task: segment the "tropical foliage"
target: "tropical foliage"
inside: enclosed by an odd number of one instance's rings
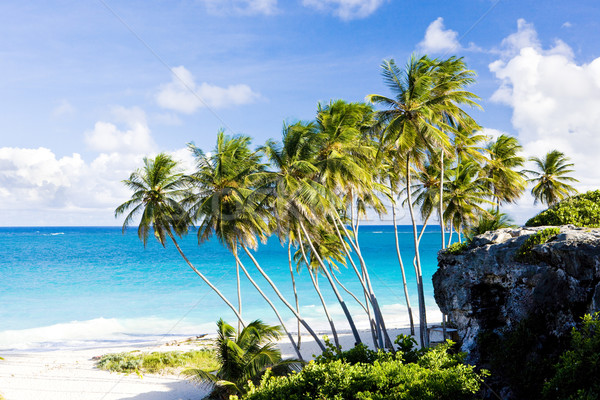
[[[525,262],[529,260],[531,256],[531,252],[534,246],[545,243],[553,239],[560,233],[560,229],[555,227],[554,227],[541,230],[529,236],[523,243],[519,248],[516,253],[515,258],[519,261]]]
[[[214,372],[209,372],[204,369],[192,368],[183,372],[200,383],[208,384],[212,387],[211,398],[229,399],[229,395],[245,394],[247,390],[249,381],[257,383],[268,369],[272,375],[285,374],[295,370],[299,370],[302,363],[297,360],[282,360],[280,350],[275,347],[274,341],[280,338],[280,327],[267,325],[258,320],[253,321],[239,332],[222,320],[217,321],[217,337],[215,343],[216,357],[221,366]]]
[[[419,399],[473,399],[475,394],[479,391],[483,378],[487,375],[486,371],[476,372],[474,367],[463,363],[463,354],[451,355],[450,350],[451,343],[446,343],[419,355],[414,362],[406,362],[403,358],[403,353],[399,352],[394,355],[388,352],[366,353],[364,348],[358,351],[360,362],[347,361],[353,356],[348,353],[340,355],[337,359],[326,359],[308,364],[301,372],[283,377],[274,377],[266,373],[258,386],[253,386],[249,392],[243,399],[252,400],[305,399]],[[362,362],[365,357],[367,362]]]
[[[581,227],[600,227],[600,190],[596,190],[577,195],[562,201],[532,218],[526,222],[526,226],[557,226],[570,224]]]
[[[562,400],[573,399],[585,400],[590,399],[596,399],[600,397],[600,383],[597,378],[600,373],[600,313],[584,315],[581,326],[572,330],[570,348],[563,353],[555,367],[555,375],[545,383],[543,391],[544,399]]]
[[[175,371],[184,368],[194,368],[212,372],[220,366],[213,350],[207,349],[201,349],[184,352],[175,351],[144,353],[137,352],[117,353],[107,354],[100,357],[96,364],[99,369],[115,372],[128,373],[136,373],[140,375],[143,373],[158,373],[168,371]]]
[[[561,152],[557,150],[553,150],[548,153],[542,158],[534,157],[530,158],[537,170],[529,170],[523,171],[533,176],[527,181],[535,184],[531,191],[536,203],[540,202],[549,206],[555,205],[559,201],[578,191],[566,182],[578,182],[578,180],[566,174],[573,172],[572,168],[574,164],[568,163],[569,159]]]
[[[314,120],[284,124],[280,141],[273,139],[253,149],[249,136],[218,133],[215,147],[207,153],[193,144],[188,145],[196,161],[195,167],[184,174],[170,156],[162,154],[144,160],[144,166],[123,182],[132,190],[132,197],[116,209],[115,216],[125,215],[123,229],[139,219],[138,235],[145,245],[151,232],[163,246],[170,240],[187,264],[229,306],[238,320],[238,331],[244,332],[243,305],[240,283],[244,275],[272,309],[301,360],[300,339],[292,336],[279,310],[282,304],[297,321],[297,327],[309,333],[323,352],[326,346],[302,314],[293,276],[306,270],[323,304],[335,346],[339,346],[336,322],[327,308],[325,290],[334,295],[358,345],[365,340],[357,328],[356,318],[366,318],[375,350],[394,347],[386,328],[386,317],[382,312],[369,271],[369,261],[362,256],[359,225],[368,214],[384,216],[391,212],[396,226],[398,209],[406,207],[411,218],[414,258],[407,260],[400,250],[398,231],[394,237],[411,328],[413,321],[405,266],[413,265],[418,295],[418,320],[421,346],[428,346],[424,283],[419,247],[427,224],[437,219],[441,229],[441,249],[479,233],[505,225],[506,221],[499,209],[502,204],[516,201],[525,189],[526,181],[520,169],[525,160],[519,153],[521,147],[516,138],[502,135],[493,140],[483,135],[480,128],[466,110],[478,107],[478,97],[467,90],[476,77],[461,58],[435,59],[413,56],[403,68],[390,59],[382,64],[382,75],[391,95],[367,95],[368,104],[338,100],[318,105]],[[178,244],[179,238],[191,231],[196,232],[199,245],[214,237],[231,252],[237,279],[237,305],[233,304],[187,257]],[[294,292],[284,293],[262,266],[256,251],[270,236],[276,236],[288,250],[288,264]],[[353,294],[341,279],[341,269],[348,269],[345,279],[352,279],[359,289]],[[346,302],[348,296],[358,303],[364,315],[352,314]],[[554,163],[559,172],[572,172],[565,156]],[[260,283],[252,277],[250,267],[262,277]],[[495,205],[495,211],[485,211],[491,205]]]

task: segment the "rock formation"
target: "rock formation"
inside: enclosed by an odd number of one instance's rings
[[[546,243],[534,246],[529,262],[519,262],[515,260],[515,253],[527,238],[545,227],[508,229],[502,229],[477,236],[462,254],[453,255],[443,251],[438,254],[439,268],[433,277],[435,299],[442,312],[448,315],[449,322],[457,328],[463,351],[469,352],[468,361],[479,363],[480,351],[478,341],[481,336],[490,333],[505,335],[523,321],[534,319],[545,326],[540,327],[543,334],[560,338],[566,336],[584,314],[600,310],[600,229],[577,228],[572,226],[562,226],[558,236]]]

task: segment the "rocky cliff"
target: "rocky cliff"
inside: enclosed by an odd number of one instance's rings
[[[469,352],[469,361],[477,363],[481,361],[480,338],[494,334],[505,336],[523,321],[535,321],[538,336],[547,341],[548,337],[563,338],[586,312],[600,311],[600,229],[591,229],[562,226],[557,236],[548,242],[534,246],[527,262],[517,262],[514,255],[526,239],[545,227],[533,228],[503,229],[477,236],[468,248],[460,254],[453,255],[442,251],[438,256],[439,268],[432,278],[436,301],[442,312],[448,315],[450,323],[456,326],[463,350]]]

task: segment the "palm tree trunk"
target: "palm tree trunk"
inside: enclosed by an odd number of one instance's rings
[[[291,277],[294,294],[296,310],[299,314],[299,302],[293,269],[292,263],[291,246],[291,240],[288,240],[288,256],[289,266]],[[301,345],[301,325],[299,321],[297,321],[298,337],[297,341],[299,349]]]
[[[215,292],[229,307],[234,313],[244,328],[246,326],[241,316],[237,310],[217,288],[196,268],[189,260],[185,255],[179,246],[176,240],[170,231],[167,230],[167,234],[173,242],[176,248],[182,257],[194,272]]]
[[[320,265],[334,292],[338,301],[339,302],[348,321],[352,332],[355,338],[355,341],[357,344],[362,342],[355,325],[352,317],[348,309],[346,304],[334,283],[332,278],[323,261],[320,256],[316,250],[304,225],[300,220],[299,224],[308,242],[311,249],[315,255]]]
[[[251,259],[257,269],[261,274],[267,281],[280,299],[288,308],[301,323],[309,333],[315,340],[316,343],[322,351],[327,350],[318,336],[310,326],[300,315],[294,308],[283,296],[277,287],[274,283],[261,267],[255,258],[246,247],[247,246],[242,245],[242,248]]]
[[[438,211],[439,215],[439,219],[441,230],[441,245],[443,250],[445,247],[445,229],[443,217],[443,194],[444,172],[444,151],[442,148],[441,153],[441,158],[440,156],[441,162],[440,178],[439,201],[439,206]]]
[[[288,337],[290,341],[293,346],[296,353],[300,360],[303,360],[302,356],[297,345],[292,336],[287,329],[277,309],[272,302],[252,278],[249,274],[247,270],[242,263],[238,256],[237,251],[233,251],[236,261],[243,271],[246,276],[253,285],[271,307],[276,315],[281,325]]]
[[[237,286],[238,306],[238,310],[240,315],[242,315],[242,299],[241,294],[240,277],[239,264],[236,258],[236,270]],[[238,332],[242,331],[241,330],[241,322],[242,321],[238,320]]]
[[[341,346],[339,340],[339,339],[335,325],[329,313],[328,308],[320,290],[319,286],[313,274],[312,269],[305,258],[305,262],[307,262],[307,267],[311,280],[316,291],[319,297],[323,307],[325,314],[330,326],[336,347],[341,350]]]
[[[410,155],[407,155],[406,166],[407,196],[407,201],[411,217],[413,229],[416,263],[416,265],[419,306],[420,328],[419,336],[420,338],[422,347],[429,347],[429,342],[427,332],[427,327],[425,303],[423,283],[422,280],[422,275],[419,248],[418,234],[410,190]]]
[[[401,272],[404,292],[410,324],[411,334],[413,336],[415,335],[414,324],[412,309],[408,292],[406,276],[404,267],[401,255],[398,236],[398,232],[396,218],[395,202],[392,197],[392,211],[395,241],[397,256]]]
[[[344,286],[338,279],[330,265],[330,272],[332,276],[338,285],[354,299],[363,309],[367,315],[369,312],[365,304],[364,304],[358,299],[356,295]]]
[[[370,296],[379,335],[378,336],[380,348],[384,347],[383,339],[385,339],[385,346],[393,350],[393,345],[386,328],[383,317],[372,287],[366,264],[362,255],[357,241],[356,243],[352,240],[348,240],[354,249],[359,259],[361,265],[361,269],[365,277],[365,282]],[[341,222],[338,215],[335,215],[335,216],[340,224]]]
[[[337,235],[341,242],[346,256],[350,262],[354,270],[363,289],[365,297],[365,303],[367,314],[370,324],[373,343],[376,349],[380,348],[378,344],[378,337],[381,336],[379,331],[377,329],[378,327],[372,316],[370,311],[369,304],[372,300],[368,290],[367,286],[352,257],[351,256],[346,242],[343,238],[341,234],[335,219],[334,218],[333,224],[335,228]],[[342,228],[344,228],[339,218],[337,220]]]
[[[454,227],[453,229],[453,221],[451,218],[450,222],[449,233],[448,246],[450,246],[452,239]]]

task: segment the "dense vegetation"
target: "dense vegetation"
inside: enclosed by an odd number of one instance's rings
[[[394,354],[380,350],[376,352],[370,352],[363,348],[337,353],[332,357],[323,357],[314,362],[310,362],[301,372],[282,377],[276,377],[265,375],[258,386],[253,387],[243,399],[256,400],[345,399],[412,399],[416,400],[439,399],[472,399],[479,390],[486,372],[477,373],[474,367],[463,363],[461,354],[451,354],[450,343],[447,343],[420,353],[410,349],[407,355],[400,350]],[[358,354],[368,359],[363,361],[356,360]],[[417,358],[412,362],[407,362],[405,358]]]
[[[97,361],[97,367],[101,369],[113,372],[132,373],[140,374],[145,373],[173,372],[186,368],[195,368],[208,371],[212,371],[218,368],[219,363],[213,350],[202,349],[185,352],[179,352],[175,351],[144,353],[139,352],[115,353],[104,355]]]
[[[600,382],[598,378],[600,374],[600,313],[584,316],[582,324],[579,328],[573,328],[570,348],[563,353],[555,367],[555,374],[544,386],[543,394],[545,399],[560,400],[584,400],[600,398]]]
[[[577,195],[562,201],[532,218],[526,222],[526,226],[557,226],[570,224],[581,227],[590,227],[595,228],[600,227],[600,190],[596,190]]]
[[[525,240],[523,244],[519,248],[516,252],[515,257],[518,261],[525,262],[529,260],[531,256],[531,252],[534,246],[545,243],[555,238],[560,232],[560,228],[547,228],[533,234]]]

